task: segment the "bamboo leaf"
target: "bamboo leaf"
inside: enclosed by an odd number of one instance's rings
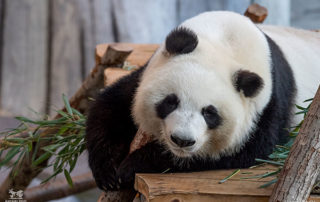
[[[265,188],[277,182],[277,178],[274,179],[260,186],[259,188]]]
[[[239,170],[241,169],[238,169],[236,170],[231,174],[225,178],[220,181],[219,180],[219,184],[226,182],[226,181],[234,176],[241,171]]]
[[[57,170],[50,176],[41,182],[41,184],[43,184],[47,182],[53,178],[57,175],[62,172],[62,169],[59,169]]]
[[[69,162],[70,165],[69,172],[72,172],[76,164],[78,157],[77,153],[74,158],[72,158],[74,159]]]
[[[73,116],[73,111],[72,110],[68,99],[67,96],[66,97],[63,93],[63,98],[66,109],[68,113],[72,116]]]
[[[65,169],[64,170],[64,174],[67,181],[70,187],[73,187],[73,182],[69,172]]]
[[[15,155],[19,153],[20,147],[18,146],[11,148],[6,155],[3,161],[0,162],[0,167],[3,167],[1,166],[5,165],[10,162],[10,161]]]
[[[284,164],[276,161],[268,160],[260,159],[256,158],[255,160],[258,162],[262,162],[271,164],[280,166],[284,166],[282,165]]]
[[[49,152],[47,152],[43,154],[38,158],[34,161],[33,160],[32,165],[36,166],[40,164],[51,157],[51,153]]]

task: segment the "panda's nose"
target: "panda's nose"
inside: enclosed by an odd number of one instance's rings
[[[189,139],[183,139],[174,134],[173,133],[170,137],[172,141],[173,142],[180,147],[184,147],[191,146],[195,144],[195,140]]]

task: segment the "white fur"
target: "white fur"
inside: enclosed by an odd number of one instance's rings
[[[269,26],[264,25],[259,27],[278,44],[282,50],[291,67],[293,71],[297,87],[297,96],[295,102],[297,104],[305,107],[309,103],[304,103],[303,101],[310,98],[313,98],[320,83],[320,34],[316,32],[304,30],[285,27]],[[300,122],[302,118],[302,115],[298,116],[295,116],[292,125],[294,125]]]
[[[270,100],[272,85],[270,65],[271,64],[270,53],[266,39],[259,29],[246,17],[230,12],[206,12],[186,21],[181,25],[189,28],[197,34],[199,42],[195,50],[188,54],[173,56],[167,56],[163,44],[153,57],[144,73],[136,94],[132,111],[136,123],[147,133],[155,135],[158,140],[163,141],[168,148],[178,156],[209,155],[214,158],[218,158],[223,153],[231,154],[240,149],[243,144],[248,138],[249,133],[255,127],[254,122]],[[265,84],[257,96],[250,98],[245,97],[242,93],[237,92],[232,83],[233,74],[241,69],[257,73],[263,80]],[[155,105],[171,93],[175,93],[180,100],[178,109],[171,113],[163,121],[156,116]],[[211,104],[216,107],[222,119],[222,125],[216,129],[208,130],[200,109]],[[170,134],[177,132],[196,141],[195,145],[183,149],[176,146],[170,141]],[[302,60],[291,58],[291,50],[283,49],[289,52],[288,57],[290,62],[301,64]],[[274,40],[285,47],[284,38],[279,37]],[[273,39],[273,28],[269,27],[268,32]],[[310,60],[310,68],[315,68]],[[302,74],[298,79],[304,79]],[[312,93],[316,87],[313,86]]]

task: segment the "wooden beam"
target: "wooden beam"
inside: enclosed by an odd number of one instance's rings
[[[281,172],[277,183],[271,195],[270,202],[276,202],[281,201],[285,202],[296,201],[306,201],[311,191],[317,177],[320,173],[320,85],[307,114],[304,120],[299,133],[290,151],[289,155]]]
[[[231,174],[236,169],[226,170],[218,170],[188,173],[154,174],[136,174],[135,183],[135,189],[143,195],[147,202],[174,201],[178,202],[183,201],[194,201],[217,202],[234,201],[247,202],[268,201],[268,200],[274,186],[270,186],[266,188],[258,188],[273,179],[274,177],[242,179],[271,172],[276,170],[279,168],[268,165],[251,169],[241,169],[239,173],[223,183],[218,183],[223,179]],[[312,196],[308,200],[320,201],[320,197]]]
[[[39,185],[26,190],[24,193],[24,199],[27,201],[47,201],[62,198],[67,196],[85,191],[96,187],[96,185],[95,181],[92,176],[91,172],[89,172],[76,176],[72,177],[73,183],[73,187],[70,187],[70,186],[65,179],[61,179],[55,180],[54,181]]]

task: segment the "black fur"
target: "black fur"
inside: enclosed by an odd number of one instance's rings
[[[217,110],[214,106],[210,105],[204,108],[203,108],[201,112],[207,124],[209,129],[213,129],[220,125],[221,125],[221,117],[219,115]]]
[[[179,27],[170,32],[172,33],[170,33],[166,38],[166,40],[165,44],[167,52],[171,54],[186,54],[192,52],[196,47],[198,43],[198,39],[196,34],[191,30],[187,28],[183,27]]]
[[[156,111],[159,118],[163,119],[177,108],[179,104],[179,100],[177,96],[175,94],[171,94],[167,96],[166,96],[161,102],[156,105]]]
[[[242,90],[245,96],[248,97],[253,97],[258,94],[259,90],[263,87],[263,81],[261,77],[254,73],[246,70],[239,70],[239,71],[235,73],[235,79],[234,84],[236,88],[236,90],[240,92]]]
[[[89,113],[87,124],[86,138],[89,157],[89,164],[91,168],[95,179],[99,188],[106,190],[130,187],[132,188],[134,179],[134,174],[140,172],[163,172],[169,168],[170,172],[189,171],[196,171],[212,169],[233,168],[242,168],[251,166],[255,164],[255,158],[262,158],[266,159],[271,152],[276,144],[287,136],[286,128],[289,126],[290,118],[295,92],[295,84],[292,72],[289,65],[278,46],[266,35],[271,52],[272,62],[272,77],[273,86],[271,99],[257,122],[257,127],[240,151],[232,156],[223,156],[220,160],[216,161],[209,158],[203,159],[182,159],[175,161],[173,155],[157,142],[148,143],[147,145],[127,156],[131,140],[136,133],[137,129],[132,120],[130,113],[131,106],[134,93],[138,85],[139,79],[143,72],[143,68],[122,79],[112,86],[108,88],[98,97]]]

